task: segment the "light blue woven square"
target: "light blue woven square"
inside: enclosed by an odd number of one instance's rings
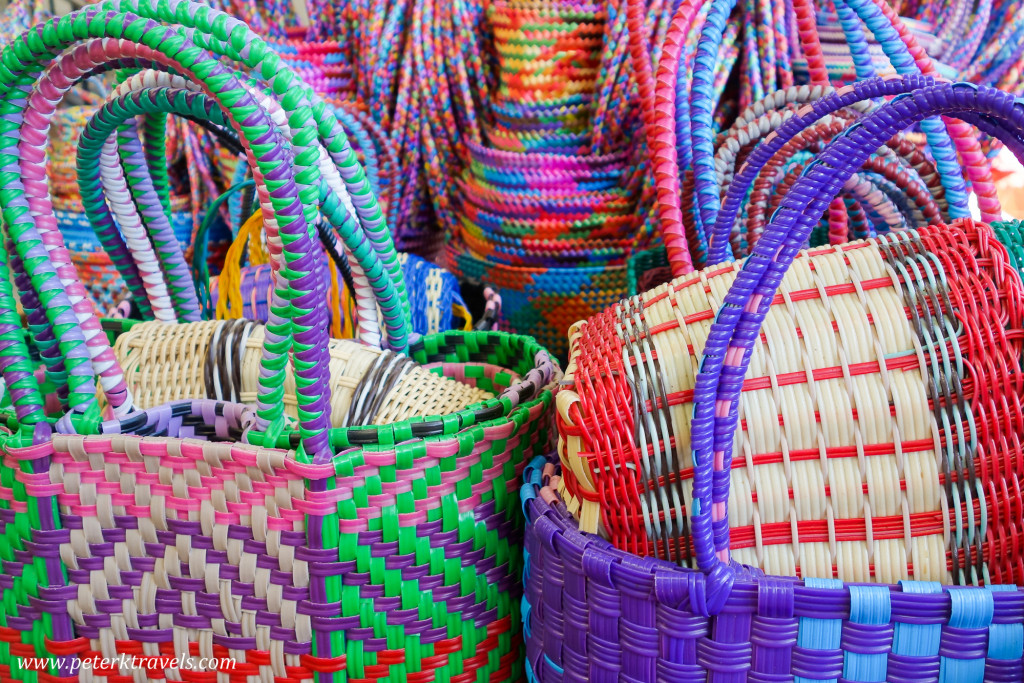
[[[951,611],[948,623],[950,627],[969,630],[990,628],[994,613],[994,605],[993,592],[986,588],[956,588],[948,590],[951,601]],[[945,656],[941,657],[940,683],[980,683],[984,680],[985,668],[985,658],[966,659]]]
[[[938,655],[941,638],[941,624],[913,624],[897,622],[894,630],[893,653],[900,656],[917,657],[933,657]],[[934,594],[942,591],[941,583],[933,582],[901,581],[902,592],[912,594]]]
[[[808,617],[800,617],[797,646],[802,648],[814,650],[836,650],[840,648],[842,619],[819,619]],[[843,590],[843,582],[836,579],[823,579],[809,578],[804,581],[806,587],[839,590]],[[794,679],[795,683],[822,683],[821,679],[810,679],[796,675]],[[826,679],[832,683],[837,683],[837,679]]]
[[[998,660],[1018,660],[1024,657],[1024,624],[1018,623],[1006,623],[1002,624],[990,624],[989,629],[989,639],[988,658]],[[994,585],[987,588],[991,591],[998,592],[1014,592],[1018,590],[1017,586],[1011,585]]]
[[[891,618],[891,604],[889,588],[885,586],[849,586],[851,605],[850,623],[872,626],[879,626],[888,624]],[[849,681],[856,681],[860,683],[882,683],[886,680],[887,664],[887,653],[867,654],[846,651],[844,655],[844,678]]]

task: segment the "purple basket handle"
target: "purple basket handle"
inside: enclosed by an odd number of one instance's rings
[[[699,566],[708,576],[708,609],[713,615],[723,608],[737,574],[729,553],[728,496],[733,437],[738,421],[738,401],[754,344],[779,284],[813,228],[845,182],[889,137],[929,116],[948,115],[972,123],[1002,140],[1023,161],[1024,151],[1020,135],[1024,128],[1024,102],[993,88],[939,81],[895,98],[839,135],[806,169],[781,204],[727,294],[711,328],[694,390],[692,430],[694,481],[691,526]]]

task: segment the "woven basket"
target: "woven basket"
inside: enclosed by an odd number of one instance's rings
[[[605,538],[582,532],[557,493],[561,483],[555,465],[538,458],[525,470],[522,502],[526,520],[523,616],[527,647],[527,679],[534,681],[707,681],[888,681],[896,683],[931,681],[1024,681],[1022,658],[1024,592],[1009,585],[980,588],[943,587],[936,583],[905,581],[898,586],[846,585],[837,579],[791,579],[751,573],[737,585],[719,617],[709,618],[705,576],[653,558],[641,558],[612,546]]]
[[[621,298],[627,287],[625,266],[611,267],[521,267],[493,264],[470,253],[459,251],[449,246],[448,263],[450,268],[460,279],[492,285],[501,294],[502,306],[499,324],[502,329],[528,330],[542,345],[563,356],[568,349],[564,337],[564,330],[575,321],[598,312]]]
[[[906,578],[941,582],[1024,581],[1024,557],[1001,563],[1001,535],[1009,530],[998,507],[1005,481],[995,465],[1016,452],[1001,426],[1018,423],[1021,410],[1002,406],[1019,399],[1024,290],[990,228],[967,225],[894,234],[887,239],[811,250],[794,262],[767,317],[744,383],[730,484],[729,514],[732,555],[739,561],[779,575],[893,583]],[[687,563],[693,558],[684,512],[692,506],[693,477],[689,429],[695,375],[710,327],[741,266],[737,263],[708,269],[634,297],[573,328],[569,380],[575,388],[560,396],[569,509],[579,511],[585,532],[601,527],[623,549]],[[634,463],[636,474],[603,475],[609,463]],[[630,443],[614,427],[622,420],[638,429]],[[979,388],[1004,381],[1007,387],[996,396]],[[990,506],[987,522],[977,517],[973,505]],[[632,371],[622,368],[623,358],[637,359]],[[947,453],[960,464],[954,468],[944,461]]]
[[[469,144],[472,160],[460,183],[463,192],[462,221],[446,244],[447,266],[458,278],[495,287],[503,299],[502,328],[529,333],[554,352],[563,356],[567,350],[563,331],[573,322],[598,312],[627,294],[626,255],[632,242],[633,202],[623,188],[627,160],[623,154],[596,156],[566,156],[551,154],[516,154]]]
[[[685,275],[574,326],[565,387],[557,397],[562,478],[527,507],[532,522],[525,613],[530,669],[535,680],[942,681],[1022,680],[1024,555],[1020,541],[1024,370],[1024,283],[990,226],[964,219],[850,244],[800,251],[845,182],[896,132],[932,115],[952,114],[990,130],[1024,155],[1017,139],[1024,109],[1013,97],[987,88],[922,79],[902,82],[909,92],[879,107],[824,148],[783,198],[748,259]]]
[[[516,478],[526,460],[550,449],[551,390],[561,373],[534,340],[495,332],[430,334],[411,343],[401,270],[378,205],[333,114],[243,23],[200,4],[158,5],[128,1],[107,5],[111,12],[80,11],[30,33],[2,55],[8,77],[0,77],[0,97],[11,106],[0,141],[0,157],[18,171],[2,175],[0,210],[13,247],[0,258],[0,365],[16,412],[0,439],[0,586],[0,678],[124,680],[142,675],[178,680],[227,678],[426,681],[519,680],[522,652],[516,583],[520,570]],[[189,75],[198,87],[147,87],[142,73],[138,89],[109,101],[109,120],[167,110],[232,126],[243,137],[260,187],[278,278],[257,371],[257,409],[215,400],[184,401],[136,412],[119,364],[95,315],[76,305],[83,293],[58,232],[47,223],[45,187],[24,180],[41,177],[46,154],[35,141],[42,116],[23,116],[27,99],[45,108],[85,70],[105,70],[142,61]],[[312,234],[318,212],[327,214],[369,282],[391,345],[421,367],[458,379],[460,390],[494,396],[454,412],[359,428],[331,429],[331,353],[321,295],[328,287]],[[14,310],[7,256],[48,378],[57,380],[62,416],[47,416]],[[408,409],[372,365],[363,378],[378,388],[356,411],[385,421],[377,400],[400,412]],[[340,221],[337,207],[317,200],[319,158],[331,160],[334,188],[348,193],[355,210]],[[246,76],[227,67],[269,75],[268,92],[285,93],[273,112],[242,86]],[[298,426],[286,418],[284,400],[288,361],[293,362]],[[252,354],[219,356],[219,368],[203,367],[220,379],[234,376],[226,363]],[[99,421],[97,384],[120,419]],[[36,80],[45,97],[23,97],[22,84]],[[139,193],[140,211],[160,209]],[[298,130],[273,123],[278,112]],[[210,113],[218,101],[224,108],[219,121]],[[77,27],[86,25],[91,38],[83,41]],[[436,376],[437,387],[457,384]],[[26,198],[41,210],[24,211]]]
[[[456,180],[457,219],[451,223],[446,244],[447,265],[459,278],[491,286],[503,296],[501,328],[532,334],[560,357],[568,351],[563,334],[569,323],[594,314],[628,293],[626,271],[627,256],[637,244],[639,186],[632,149],[633,125],[624,106],[631,88],[629,70],[621,65],[623,55],[616,46],[622,27],[603,4],[534,0],[501,0],[483,5],[485,26],[493,35],[493,82],[484,106],[482,141],[466,141],[467,164]]]
[[[91,675],[114,677],[145,669],[167,677],[194,669],[233,675],[305,677],[342,671],[353,679],[421,680],[427,674],[517,680],[520,649],[516,579],[519,573],[516,506],[511,504],[523,462],[548,442],[544,427],[550,392],[531,398],[538,374],[495,399],[442,420],[391,423],[382,428],[338,431],[331,436],[347,453],[333,462],[303,464],[291,451],[236,443],[255,417],[236,404],[202,401],[170,404],[101,426],[105,436],[59,436],[33,447],[4,447],[2,492],[14,507],[0,511],[0,527],[12,542],[4,551],[6,635],[39,632],[40,637],[25,645],[2,645],[6,677],[16,671],[15,659],[49,657],[46,668],[66,676],[102,660]],[[412,352],[422,362],[452,362],[477,345],[470,341],[451,346],[434,339]],[[532,356],[531,342],[518,348],[506,335],[480,357],[527,369],[514,355]],[[36,588],[34,566],[65,575],[60,585]],[[26,468],[44,473],[13,487],[16,472]],[[122,569],[103,560],[108,550],[130,563]],[[36,523],[24,509],[54,509]],[[461,432],[456,425],[475,419],[476,426]],[[336,540],[319,542],[321,528]],[[401,436],[397,449],[384,440]],[[343,636],[344,647],[330,644]]]

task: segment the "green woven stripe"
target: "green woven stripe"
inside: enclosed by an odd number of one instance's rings
[[[1020,221],[992,223],[997,239],[1006,247],[1013,265],[1024,278],[1024,222]]]

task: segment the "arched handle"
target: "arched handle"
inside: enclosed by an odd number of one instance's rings
[[[192,67],[202,55],[178,34],[136,16],[185,26],[184,33],[202,47],[244,63],[258,73],[265,74],[274,91],[283,93],[282,102],[288,113],[288,122],[297,137],[292,147],[296,156],[308,161],[309,140],[322,136],[328,154],[338,166],[370,242],[399,291],[401,306],[389,312],[394,316],[408,315],[401,272],[386,225],[364,175],[356,162],[354,154],[336,120],[309,88],[296,81],[272,51],[256,48],[261,42],[239,21],[197,3],[179,2],[153,4],[145,1],[108,2],[84,11],[89,20],[72,25],[78,14],[68,16],[43,28],[47,39],[39,40],[41,34],[29,35],[21,50],[39,58],[34,63],[44,63],[63,48],[86,36],[74,33],[88,24],[88,31],[102,34],[104,30],[93,21],[104,10],[128,9],[132,12],[121,21],[117,38],[127,38],[118,45],[133,48],[132,40],[141,40],[155,50],[151,54],[136,48],[130,58],[161,61],[173,65],[166,52],[183,55]],[[310,201],[308,184],[300,185],[301,203],[283,208],[290,229],[315,218],[315,201]],[[307,391],[326,384],[321,364],[302,358],[298,375],[309,374],[311,381],[303,386]],[[307,281],[312,274],[307,256],[295,255],[294,244],[291,265],[301,264],[302,268],[290,268],[290,274],[304,273]],[[21,70],[14,71],[20,86],[30,86],[39,67],[34,66]],[[287,169],[277,164],[271,171],[278,190],[289,182]],[[304,428],[303,433],[313,438],[321,451],[327,446],[320,428]],[[219,76],[220,65],[202,64],[204,76]],[[274,415],[273,395],[262,407],[261,415]],[[315,354],[320,344],[305,344],[299,353],[306,355]],[[316,306],[304,299],[305,315],[316,317]],[[303,413],[310,420],[324,420],[324,411]],[[315,336],[324,327],[313,323],[304,329]],[[402,349],[407,340],[400,336],[391,341]],[[314,394],[308,405],[323,400],[323,393]],[[46,309],[51,319],[60,313],[51,306]],[[256,119],[243,121],[253,131]]]
[[[235,194],[255,187],[255,180],[248,179],[234,185],[216,199],[208,206],[206,214],[196,234],[195,241],[192,246],[193,252],[191,269],[193,274],[195,290],[199,299],[200,309],[206,319],[210,319],[213,314],[213,303],[211,298],[209,265],[208,264],[209,253],[208,249],[209,232],[221,206],[226,202],[230,201]]]
[[[226,125],[222,112],[216,107],[215,102],[199,91],[197,86],[189,84],[179,78],[151,72],[144,72],[133,76],[112,94],[112,99],[99,110],[89,123],[83,135],[79,151],[80,171],[88,174],[88,168],[96,166],[104,141],[124,122],[139,114],[170,113],[211,124]],[[380,300],[383,308],[389,305],[394,309],[395,293],[374,251],[363,249],[360,253],[364,261],[360,264],[379,273],[378,279],[386,288],[384,297]],[[239,143],[228,133],[213,126],[219,136],[237,147]],[[345,192],[338,179],[335,183],[335,192]],[[197,247],[196,256],[203,257],[202,241]],[[360,243],[347,242],[350,251]],[[376,308],[372,291],[369,295],[371,305]],[[158,86],[171,83],[179,87],[171,88]],[[216,207],[207,216],[207,227]],[[255,184],[252,180],[239,186]],[[64,57],[75,56],[78,50]],[[205,237],[205,231],[200,230],[201,237]]]
[[[120,39],[102,45],[115,56],[158,61],[205,84],[209,93],[222,99],[243,139],[255,132],[260,143],[258,154],[250,149],[250,158],[275,185],[276,195],[268,198],[288,242],[284,249],[292,297],[277,301],[282,312],[285,306],[293,314],[294,324],[268,331],[268,337],[277,342],[278,357],[291,346],[290,329],[301,330],[302,339],[295,350],[297,373],[302,379],[300,413],[310,452],[327,452],[326,365],[316,361],[326,347],[325,311],[309,297],[318,291],[319,270],[311,260],[313,249],[308,222],[316,211],[308,207],[309,192],[296,184],[290,164],[268,116],[261,112],[231,73],[172,29],[129,14],[98,13],[94,7],[46,24],[37,31],[21,37],[4,54],[13,77],[0,84],[9,108],[25,107],[25,97],[16,94],[16,88],[34,82],[38,65],[77,42],[76,27],[88,25],[88,30]],[[61,335],[70,355],[82,346],[73,336],[76,329],[60,318],[64,309],[46,304],[64,292],[52,266],[40,261],[32,251],[42,242],[31,216],[20,208],[25,201],[16,191],[22,180],[9,176],[5,178],[8,191],[0,194],[0,203],[22,259],[39,270],[38,284],[50,323]],[[8,123],[5,127],[7,156],[20,138],[17,124]],[[277,375],[284,374],[281,363],[268,375],[264,372],[260,379],[273,385]],[[58,232],[52,242],[63,249]],[[156,49],[133,43],[133,39],[143,41]],[[264,405],[263,409],[273,415],[275,407]],[[302,145],[295,145],[296,156],[302,155]],[[289,82],[287,72],[275,74],[275,81],[283,75]],[[33,56],[26,64],[20,60],[27,55]]]
[[[710,331],[694,391],[694,416],[691,424],[694,467],[694,503],[691,519],[699,567],[709,575],[709,605],[719,610],[727,598],[731,582],[727,506],[733,437],[738,420],[738,401],[754,344],[782,278],[837,191],[870,154],[894,134],[930,116],[949,115],[974,124],[1005,142],[1020,158],[1024,158],[1024,148],[1018,136],[1024,128],[1024,103],[998,90],[971,85],[936,82],[895,98],[840,135],[808,166],[780,206],[731,287]],[[842,89],[835,94],[841,97],[848,89]]]

